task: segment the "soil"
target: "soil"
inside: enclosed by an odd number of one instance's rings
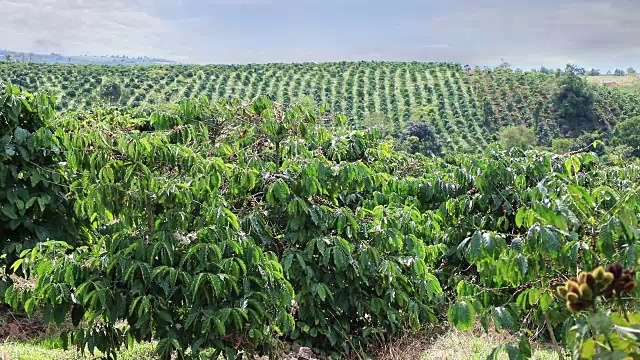
[[[0,305],[0,342],[11,341],[22,341],[45,338],[47,333],[46,328],[42,320],[38,318],[30,318],[22,314],[16,313],[10,310],[6,307]]]

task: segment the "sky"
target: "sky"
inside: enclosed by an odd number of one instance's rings
[[[363,60],[386,61],[450,61],[472,66],[496,66],[504,60],[523,69],[544,66],[556,68],[571,62],[587,68],[609,69],[633,67],[640,68],[640,0],[422,0],[330,0],[318,1],[294,0],[0,0],[0,47],[18,51],[72,55],[119,55],[160,57],[186,63],[249,63],[355,61]]]

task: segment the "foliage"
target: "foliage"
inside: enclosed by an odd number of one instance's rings
[[[567,281],[566,274],[592,269],[603,263],[619,263],[628,269],[638,262],[640,194],[638,165],[626,163],[610,164],[588,150],[560,155],[541,151],[487,147],[485,153],[427,157],[394,150],[377,129],[353,130],[345,126],[349,118],[301,105],[282,106],[263,96],[250,103],[206,100],[184,101],[172,107],[128,111],[105,109],[70,114],[56,121],[54,138],[66,167],[59,169],[80,231],[74,236],[51,239],[22,254],[15,267],[36,282],[34,288],[13,285],[6,291],[6,302],[29,311],[43,310],[46,321],[60,321],[70,315],[75,326],[62,338],[68,342],[112,355],[123,344],[156,339],[160,357],[192,357],[205,348],[228,357],[277,353],[281,340],[307,345],[323,355],[336,357],[367,353],[368,347],[393,335],[446,317],[453,325],[466,330],[475,322],[504,331],[546,333],[569,345],[574,318],[566,310],[566,299],[557,302],[553,290]],[[531,352],[525,338],[517,344],[501,347],[510,354]],[[628,297],[637,298],[637,288]]]
[[[554,157],[541,153],[524,155],[514,150],[508,155],[499,152],[478,162],[482,175],[476,177],[467,199],[448,200],[445,221],[447,225],[446,240],[458,250],[446,260],[448,265],[443,268],[443,277],[448,278],[443,287],[454,292],[456,305],[450,309],[449,317],[459,328],[466,328],[470,322],[478,320],[486,327],[492,318],[498,328],[514,330],[533,327],[546,332],[550,326],[553,336],[566,333],[573,325],[563,306],[554,300],[551,289],[567,280],[561,275],[585,268],[591,268],[600,261],[619,262],[629,266],[637,262],[637,241],[640,231],[636,214],[638,210],[638,188],[635,184],[639,169],[633,165],[622,168],[599,168],[596,157],[590,153]],[[569,341],[564,335],[560,341]]]
[[[70,314],[75,327],[63,339],[93,353],[94,348],[112,357],[122,343],[157,340],[157,351],[161,358],[169,358],[172,353],[184,358],[187,348],[194,357],[202,348],[212,348],[231,357],[240,351],[262,353],[276,351],[275,335],[289,331],[294,325],[288,310],[294,293],[275,254],[261,249],[252,239],[241,231],[238,219],[222,196],[228,169],[219,157],[209,157],[203,149],[212,145],[206,123],[196,121],[197,117],[211,115],[204,110],[198,115],[194,111],[200,104],[182,103],[180,117],[166,114],[154,114],[142,122],[115,113],[101,123],[83,114],[70,118],[58,128],[57,134],[66,156],[65,176],[69,182],[77,216],[90,222],[84,233],[84,245],[74,248],[62,241],[45,241],[18,262],[30,278],[38,279],[34,289],[23,291],[14,286],[6,291],[7,302],[15,307],[22,305],[28,313],[41,308],[45,321],[60,323]],[[157,131],[144,131],[151,126]]]
[[[55,161],[56,155],[60,150],[50,127],[55,114],[53,99],[43,94],[35,95],[20,92],[18,88],[11,85],[3,85],[0,91],[0,162],[0,247],[0,266],[10,273],[8,266],[14,262],[22,250],[29,249],[39,242],[52,238],[64,239],[74,234],[73,223],[67,218],[68,204],[65,198],[66,190],[63,179],[59,172],[59,164]]]
[[[572,151],[583,151],[586,149],[593,151],[599,155],[604,155],[606,148],[606,144],[610,143],[611,134],[599,131],[592,132],[584,132],[574,140]]]
[[[501,144],[504,148],[508,150],[516,147],[521,149],[526,150],[536,145],[537,141],[536,135],[533,130],[523,126],[511,126],[505,128],[501,130],[499,136],[499,140]]]
[[[62,340],[112,356],[122,343],[155,340],[161,358],[196,356],[201,349],[212,348],[230,357],[241,354],[278,352],[277,337],[287,334],[298,342],[328,353],[363,352],[369,344],[435,319],[436,305],[442,292],[438,281],[429,270],[437,252],[421,242],[429,220],[411,206],[400,203],[385,204],[372,201],[374,192],[391,193],[386,173],[402,166],[403,156],[389,163],[378,163],[379,157],[393,157],[388,147],[377,148],[377,131],[330,131],[319,125],[321,113],[298,105],[286,110],[263,97],[248,105],[184,101],[171,110],[141,117],[115,109],[71,115],[58,124],[57,135],[67,162],[64,175],[70,186],[76,216],[90,223],[83,233],[81,246],[73,247],[60,240],[45,241],[15,264],[37,281],[34,289],[9,287],[6,301],[14,307],[22,305],[27,311],[42,310],[46,321],[60,322],[70,315],[75,326]],[[406,183],[397,181],[395,188],[409,190]],[[368,201],[351,196],[359,190]]]
[[[626,75],[625,71],[622,69],[616,68],[614,71],[614,75],[617,76],[622,76]]]
[[[375,113],[366,115],[363,121],[363,129],[370,129],[375,128],[379,129],[382,137],[393,135],[396,131],[394,128],[395,124],[386,116],[382,114],[378,113]]]
[[[103,84],[100,91],[100,96],[110,105],[116,103],[120,98],[122,94],[121,88],[119,84],[114,82],[108,82],[110,83]]]
[[[640,117],[631,117],[615,125],[612,141],[613,144],[618,145],[624,145],[630,147],[634,156],[640,156]]]
[[[555,105],[558,110],[558,120],[562,132],[570,136],[574,136],[584,131],[593,131],[598,127],[596,114],[594,109],[595,97],[594,92],[586,79],[576,73],[572,66],[568,65],[566,70],[559,80],[560,90],[555,98]]]
[[[425,122],[411,122],[406,127],[399,139],[400,142],[399,147],[409,153],[413,154],[418,153],[426,155],[441,155],[442,151],[442,145],[434,128],[429,124]]]
[[[0,353],[9,359],[48,360],[71,360],[94,359],[94,358],[81,355],[79,352],[71,350],[64,350],[57,346],[52,347],[42,342],[36,341],[30,341],[26,343],[18,342],[4,342],[0,347]],[[154,352],[154,344],[138,344],[129,349],[124,349],[118,352],[118,360],[153,360],[158,359]],[[99,359],[100,354],[96,354],[95,358]]]
[[[565,154],[573,150],[575,150],[574,147],[574,140],[570,138],[554,138],[552,141],[552,151],[557,154]]]

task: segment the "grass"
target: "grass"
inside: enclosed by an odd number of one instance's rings
[[[434,333],[399,337],[379,349],[374,359],[384,360],[484,360],[496,346],[508,342],[517,342],[514,337],[505,333],[498,333],[491,330],[487,335],[481,331],[463,332],[450,330],[440,334]],[[0,345],[0,360],[68,360],[93,359],[87,354],[83,357],[80,353],[74,350],[65,351],[59,348],[59,342],[52,340],[21,342],[11,342]],[[157,358],[153,355],[154,344],[138,344],[134,348],[125,350],[118,354],[118,359],[131,360],[149,360]],[[532,359],[539,360],[559,360],[558,356],[550,347],[543,344],[533,344],[534,352]],[[502,360],[506,360],[508,356],[504,353],[498,357]]]
[[[640,76],[637,74],[630,74],[623,76],[604,75],[598,76],[588,76],[587,80],[592,83],[597,84],[614,83],[618,83],[614,87],[626,92],[630,92],[631,93],[636,92],[640,92]]]
[[[517,343],[516,339],[500,334],[495,333],[483,334],[479,336],[475,334],[464,332],[451,331],[441,337],[429,347],[425,353],[420,357],[420,360],[455,360],[459,359],[480,360],[484,360],[492,351],[496,347],[504,343],[509,342]],[[532,344],[534,352],[532,359],[537,360],[558,360],[558,355],[553,350],[546,346],[539,344]],[[508,359],[506,352],[503,352],[498,359]]]
[[[402,359],[421,360],[483,360],[499,345],[507,343],[517,343],[517,339],[512,335],[491,331],[487,334],[477,329],[471,332],[462,332],[451,329],[442,333],[429,336],[425,334],[421,335],[403,336],[392,341],[377,352],[376,360],[398,360]],[[547,344],[532,343],[534,353],[532,359],[537,360],[559,360],[558,355]],[[500,360],[508,359],[507,353],[503,351],[499,356]]]
[[[93,359],[87,352],[84,356],[79,352],[75,350],[62,350],[57,342],[49,340],[42,341],[20,342],[9,342],[0,344],[0,360],[70,360]],[[147,360],[156,359],[153,354],[154,348],[154,344],[136,344],[133,348],[124,350],[118,354],[118,359],[127,360]]]

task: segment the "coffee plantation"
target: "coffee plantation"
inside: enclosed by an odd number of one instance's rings
[[[203,96],[215,100],[234,98],[251,101],[258,96],[266,96],[287,106],[308,99],[345,115],[353,127],[362,127],[370,121],[382,123],[396,132],[410,121],[427,120],[439,134],[445,153],[481,153],[503,127],[518,125],[534,128],[542,142],[549,146],[553,137],[561,137],[572,131],[579,135],[584,129],[607,128],[626,118],[640,115],[640,106],[636,96],[603,86],[590,86],[587,102],[580,101],[585,92],[567,89],[565,85],[578,83],[582,80],[574,77],[564,81],[561,75],[498,68],[490,69],[471,68],[452,63],[399,62],[356,62],[285,64],[137,66],[58,65],[0,62],[0,79],[11,82],[29,91],[45,91],[53,93],[58,99],[55,107],[59,112],[94,108],[98,104],[122,106],[128,108],[179,102],[182,98],[198,98]],[[566,116],[577,118],[568,129],[563,123]],[[587,112],[586,116],[593,124],[587,124],[579,112]],[[568,68],[564,72],[572,72],[576,68]],[[564,107],[567,100],[573,103]]]
[[[55,99],[43,94],[32,95],[8,85],[0,93],[3,150],[0,175],[2,274],[0,298],[14,309],[42,315],[47,323],[71,323],[61,335],[64,343],[115,358],[118,348],[154,340],[159,358],[197,358],[205,350],[211,357],[246,358],[255,355],[279,356],[292,344],[309,347],[319,355],[335,358],[369,354],[371,348],[405,332],[419,333],[427,325],[446,321],[463,330],[476,324],[522,334],[522,341],[495,349],[493,357],[504,349],[512,359],[532,356],[527,334],[536,333],[586,357],[638,354],[632,338],[640,331],[635,288],[602,300],[595,292],[588,296],[589,306],[567,308],[568,295],[556,289],[581,272],[635,267],[638,262],[640,165],[614,162],[587,150],[564,155],[487,146],[481,155],[427,156],[400,151],[375,128],[353,130],[345,116],[302,104],[285,106],[263,96],[248,102],[202,98],[169,105],[128,109],[109,107],[55,114]],[[610,318],[625,334],[592,330],[586,314],[604,321]]]

